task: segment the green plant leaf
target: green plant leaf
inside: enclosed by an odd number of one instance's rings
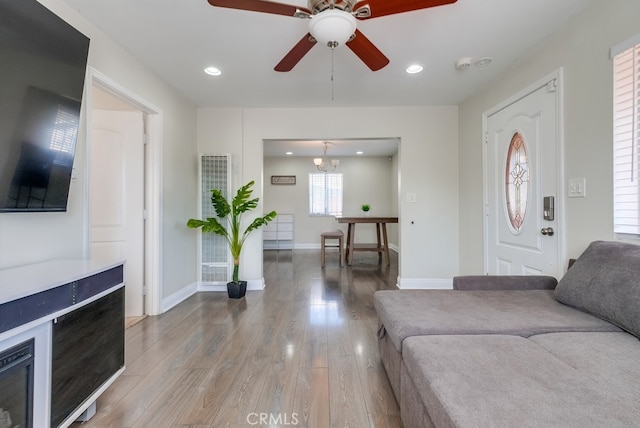
[[[231,209],[229,204],[219,189],[214,189],[210,191],[212,192],[211,201],[217,216],[220,218],[225,218],[230,213]]]
[[[238,282],[239,261],[241,252],[244,242],[251,232],[267,224],[274,219],[278,214],[274,211],[253,220],[241,235],[240,232],[242,214],[250,211],[258,207],[259,198],[251,198],[255,181],[251,181],[238,189],[230,204],[219,189],[215,189],[211,190],[211,202],[215,210],[217,216],[221,219],[226,219],[226,227],[215,218],[207,218],[206,220],[192,219],[188,219],[187,226],[190,228],[201,228],[203,232],[215,233],[224,237],[228,243],[234,265],[232,281]]]

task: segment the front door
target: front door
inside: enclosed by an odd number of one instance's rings
[[[559,217],[561,201],[559,189],[559,157],[558,78],[554,78],[523,95],[486,115],[485,169],[485,274],[512,275],[541,274],[559,277],[563,271],[560,261],[560,242]]]

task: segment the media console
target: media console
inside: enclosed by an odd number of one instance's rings
[[[124,280],[123,261],[89,260],[56,260],[10,269],[0,270],[0,389],[11,394],[0,394],[0,418],[12,418],[14,426],[29,427],[67,427],[89,409],[94,408],[96,399],[124,370]]]

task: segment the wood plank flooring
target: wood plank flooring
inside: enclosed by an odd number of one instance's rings
[[[398,407],[380,360],[376,343],[376,315],[372,297],[375,290],[395,289],[397,277],[397,255],[393,252],[391,266],[384,266],[373,253],[355,254],[352,267],[339,268],[337,253],[328,253],[324,270],[320,266],[320,255],[318,250],[274,250],[264,252],[265,291],[249,291],[245,299],[229,300],[225,293],[198,293],[164,314],[143,319],[126,330],[126,371],[97,401],[97,413],[88,423],[74,423],[71,427],[167,427],[171,428],[236,427],[401,427]]]

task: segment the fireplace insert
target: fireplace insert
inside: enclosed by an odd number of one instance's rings
[[[0,428],[31,428],[33,424],[33,390],[34,368],[34,338],[0,352]]]

